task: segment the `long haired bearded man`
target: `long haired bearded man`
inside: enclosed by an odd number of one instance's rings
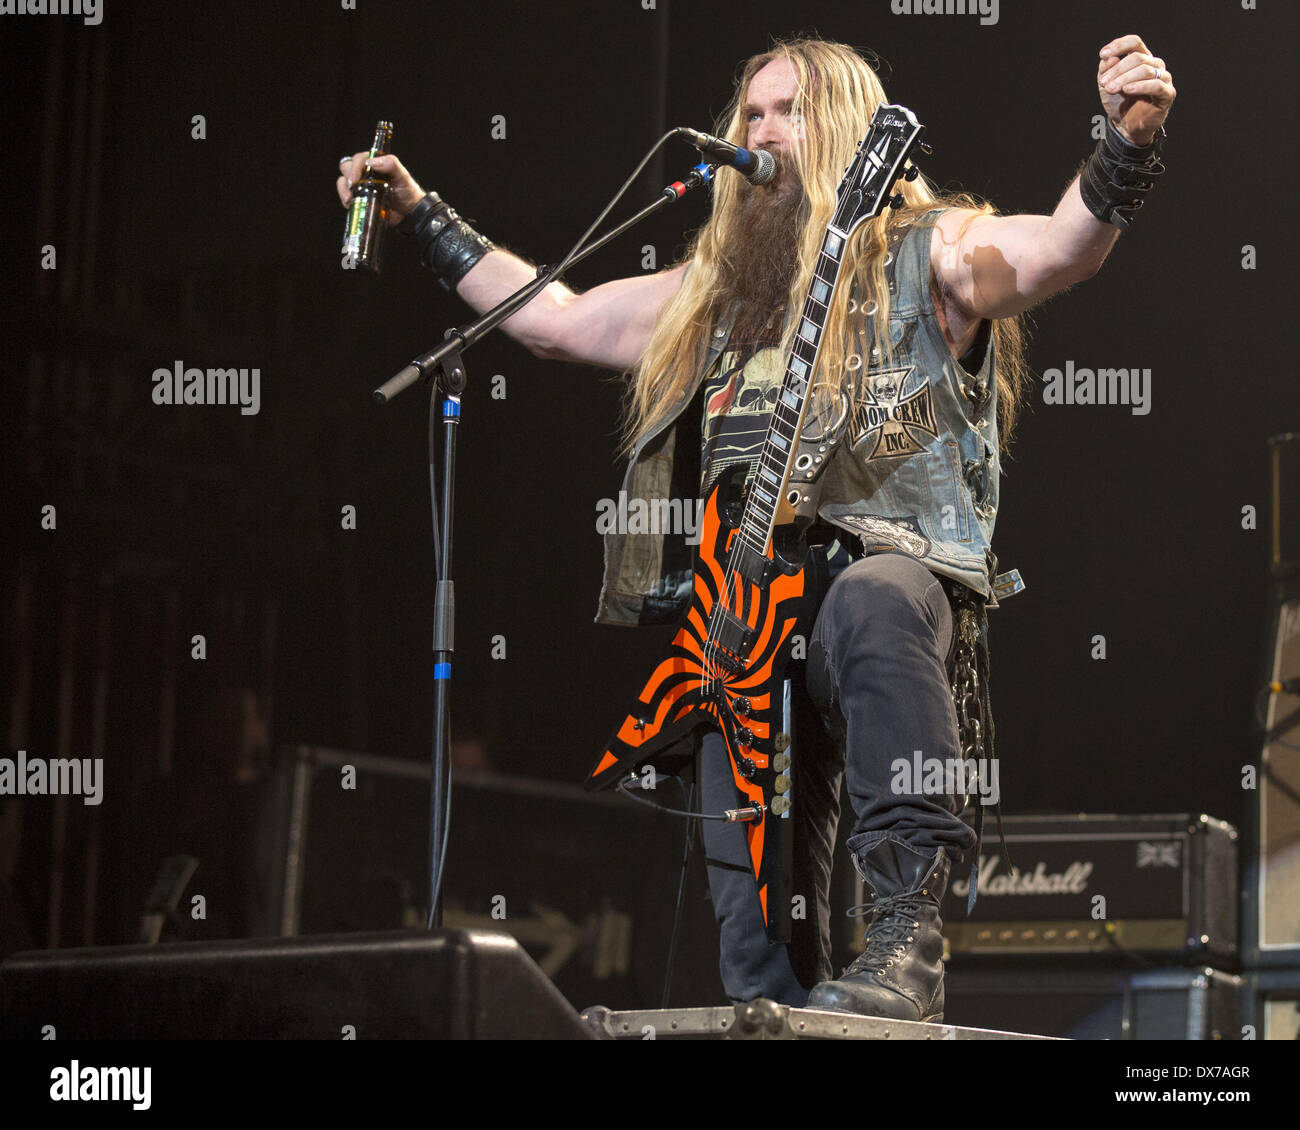
[[[1027,383],[1019,314],[1095,274],[1164,167],[1158,156],[1175,93],[1171,74],[1135,34],[1100,48],[1095,79],[1109,125],[1052,215],[1001,216],[968,196],[940,196],[923,176],[897,185],[905,204],[861,224],[851,237],[827,319],[804,432],[842,438],[819,479],[818,520],[809,534],[832,582],[816,618],[795,703],[799,767],[792,890],[806,908],[787,944],[769,944],[741,826],[703,822],[712,897],[719,923],[722,983],[733,1002],[756,999],[908,1020],[940,1021],[944,1008],[940,906],[955,865],[978,858],[975,814],[994,797],[963,773],[946,775],[942,789],[900,770],[920,751],[929,764],[991,755],[984,610],[1018,587],[1016,574],[998,575],[991,545],[999,498],[999,463]],[[579,295],[556,283],[504,324],[508,333],[540,357],[583,362],[630,373],[625,422],[628,498],[701,498],[724,470],[757,460],[839,184],[886,93],[869,62],[841,44],[800,38],[748,60],[718,132],[736,144],[773,153],[779,174],[764,187],[727,174],[715,180],[712,212],[679,264],[651,276],[613,281]],[[532,266],[478,234],[434,194],[426,195],[394,155],[373,162],[390,179],[393,214],[442,283],[482,312],[534,277]],[[598,621],[629,626],[679,619],[692,595],[692,555],[683,537],[609,532]],[[849,852],[869,891],[863,954],[832,980],[828,890],[842,774],[854,809]],[[702,812],[740,806],[722,737],[710,732],[699,743]],[[366,158],[362,153],[344,161],[336,188],[345,205]]]

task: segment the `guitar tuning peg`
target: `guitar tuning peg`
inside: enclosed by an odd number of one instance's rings
[[[889,207],[896,210],[902,207],[905,202],[903,195],[899,193],[892,196],[889,200]]]
[[[909,165],[905,171],[904,175],[904,179],[908,181],[914,181],[919,174],[919,168],[915,165]]]

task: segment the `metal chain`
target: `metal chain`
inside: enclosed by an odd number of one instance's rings
[[[964,600],[958,603],[956,618],[957,643],[953,666],[952,690],[957,718],[959,743],[963,759],[978,759],[983,754],[983,735],[981,725],[980,685],[976,652],[979,629],[977,612]]]

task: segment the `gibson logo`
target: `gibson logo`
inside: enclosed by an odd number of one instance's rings
[[[1039,861],[1033,873],[1026,873],[1015,867],[1005,874],[995,874],[1001,857],[995,855],[990,857],[980,856],[978,890],[980,895],[1018,895],[1085,894],[1088,888],[1088,879],[1094,868],[1093,862],[1074,861],[1062,872],[1048,872],[1044,862]],[[949,886],[953,894],[965,898],[969,893],[969,879],[953,881]]]

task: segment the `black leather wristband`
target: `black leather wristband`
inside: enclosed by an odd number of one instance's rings
[[[397,230],[406,237],[414,239],[417,232],[431,212],[438,210],[444,210],[448,207],[436,192],[428,192],[415,206],[398,226]]]
[[[415,241],[419,248],[422,261],[435,275],[444,289],[451,291],[478,261],[496,246],[491,241],[477,232],[434,192],[430,192],[412,210],[397,229]]]
[[[1145,195],[1165,169],[1160,157],[1166,137],[1163,125],[1149,145],[1139,146],[1128,140],[1108,118],[1106,132],[1079,175],[1081,197],[1091,213],[1104,222],[1127,229],[1143,204]]]

